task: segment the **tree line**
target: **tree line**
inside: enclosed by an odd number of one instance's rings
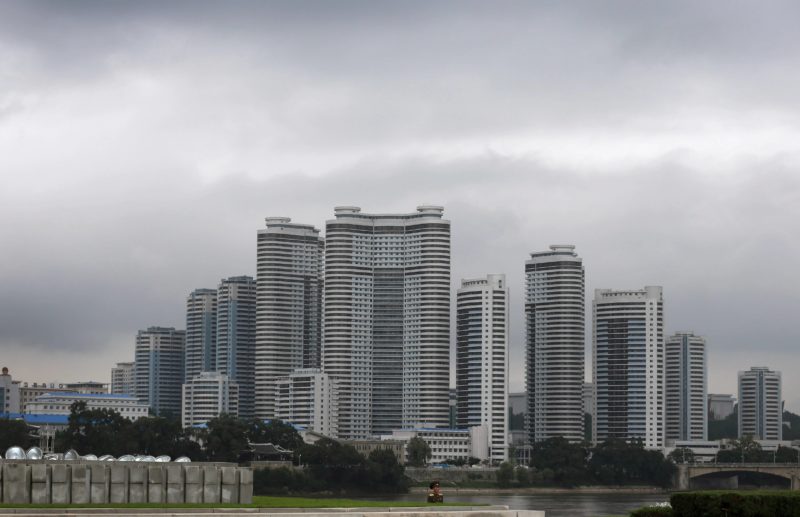
[[[224,414],[209,421],[204,428],[182,428],[177,420],[155,416],[145,417],[132,421],[109,409],[88,409],[84,401],[72,404],[67,427],[55,434],[55,450],[61,452],[74,448],[79,454],[112,455],[117,457],[127,454],[186,456],[195,461],[242,462],[250,459],[250,443],[270,443],[292,452],[290,459],[297,465],[302,458],[302,466],[254,470],[254,490],[259,494],[310,493],[316,492],[395,493],[407,491],[409,484],[403,467],[390,450],[375,450],[366,458],[353,447],[325,437],[314,444],[306,444],[293,426],[278,420],[266,422],[256,419],[247,420]],[[36,444],[28,425],[18,420],[0,420],[0,447],[4,450],[13,445],[28,447]]]
[[[675,468],[674,464],[657,451],[645,449],[641,441],[628,442],[616,439],[609,440],[594,447],[583,444],[572,443],[560,436],[537,443],[532,452],[532,461],[529,467],[513,465],[507,462],[500,465],[497,475],[498,487],[525,486],[555,486],[568,487],[586,485],[653,485],[665,487],[670,485]]]

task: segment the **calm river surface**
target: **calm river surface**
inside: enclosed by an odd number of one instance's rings
[[[531,494],[517,495],[505,494],[494,496],[481,494],[471,495],[450,495],[444,490],[445,502],[470,502],[478,504],[506,505],[513,509],[546,510],[546,517],[591,517],[612,515],[617,516],[627,516],[629,511],[645,505],[668,501],[670,494],[575,494],[571,493]],[[390,499],[394,501],[424,501],[425,494],[404,494]]]

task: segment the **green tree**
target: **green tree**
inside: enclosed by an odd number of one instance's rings
[[[514,469],[511,464],[507,462],[500,463],[500,465],[496,475],[497,483],[499,487],[504,488],[510,487],[512,482],[514,478]]]
[[[531,480],[530,479],[529,471],[526,467],[518,466],[515,470],[515,474],[516,480],[519,486],[525,487],[530,485]]]
[[[783,411],[783,427],[782,431],[784,440],[795,440],[800,439],[800,415],[798,415],[788,411]]]
[[[653,484],[666,487],[670,485],[672,477],[676,468],[674,464],[666,459],[659,451],[646,450],[640,440],[630,443],[617,439],[611,439],[593,448],[588,467],[593,477],[602,484]]]
[[[553,473],[551,482],[563,486],[573,486],[585,483],[589,478],[586,463],[588,452],[585,447],[579,444],[571,443],[563,437],[553,437],[538,443],[534,447],[532,465],[539,470],[550,469]]]
[[[403,466],[399,464],[395,455],[391,450],[385,449],[376,449],[371,452],[368,458],[367,473],[367,479],[374,492],[381,493],[388,493],[407,492],[409,484],[408,478],[405,475]]]
[[[668,459],[677,464],[689,463],[693,463],[695,459],[694,452],[690,449],[686,447],[680,447],[675,449],[668,455]]]
[[[28,426],[23,420],[13,420],[3,417],[0,421],[0,454],[3,454],[7,448],[14,446],[19,446],[26,449],[34,445],[34,440],[31,436]]]
[[[207,432],[205,436],[205,446],[207,459],[211,461],[238,462],[240,454],[248,448],[247,432],[248,428],[247,424],[234,416],[226,414],[222,414],[207,423]]]
[[[415,437],[410,439],[407,445],[408,463],[410,466],[423,467],[432,456],[431,450],[429,446],[425,441],[425,440],[419,437]]]
[[[798,463],[798,452],[795,448],[789,447],[779,446],[775,454],[774,462],[781,463]]]
[[[270,443],[292,451],[296,451],[302,448],[304,444],[303,439],[293,426],[280,420],[274,419],[266,423],[262,420],[258,419],[252,419],[248,424],[247,437],[250,443]]]
[[[71,405],[67,428],[57,433],[55,439],[55,450],[63,450],[74,449],[81,454],[92,453],[98,455],[109,454],[118,456],[129,452],[127,440],[128,432],[132,422],[114,411],[106,409],[87,409],[86,402],[78,401]]]
[[[359,488],[365,488],[369,485],[365,481],[366,459],[350,445],[343,445],[338,442],[328,438],[322,438],[314,444],[305,446],[302,450],[303,462],[314,480],[326,489]]]

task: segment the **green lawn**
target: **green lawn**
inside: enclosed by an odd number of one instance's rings
[[[19,505],[6,503],[0,504],[0,508],[79,508],[207,508],[215,507],[224,508],[250,507],[271,508],[318,508],[385,507],[454,506],[477,506],[467,503],[449,503],[441,504],[425,503],[424,494],[420,494],[420,502],[377,501],[350,499],[300,497],[254,496],[252,505],[226,504],[185,503],[181,504],[139,503],[131,504],[92,504],[70,505],[42,504]]]

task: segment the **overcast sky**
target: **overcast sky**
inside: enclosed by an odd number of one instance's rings
[[[800,2],[782,2],[465,2],[202,2],[6,1],[0,2],[0,362],[25,381],[107,380],[114,362],[132,360],[135,331],[153,325],[185,327],[185,296],[196,287],[215,287],[221,277],[255,273],[256,232],[267,215],[284,215],[322,228],[336,205],[358,205],[368,212],[412,212],[419,203],[441,204],[453,226],[453,279],[506,272],[513,292],[511,390],[523,389],[523,270],[528,254],[554,243],[573,243],[585,262],[588,306],[595,288],[664,287],[666,331],[691,330],[708,337],[710,392],[736,393],[736,371],[760,364],[783,371],[786,408],[800,412],[800,276]],[[591,343],[591,321],[587,319],[587,354]]]

